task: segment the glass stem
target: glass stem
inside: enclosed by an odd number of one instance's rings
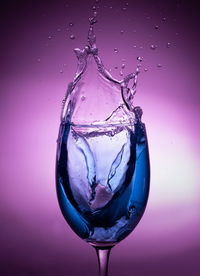
[[[98,259],[99,272],[99,276],[108,276],[108,268],[109,258],[110,252],[112,247],[108,247],[104,248],[95,247]]]

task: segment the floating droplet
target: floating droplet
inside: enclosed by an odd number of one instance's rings
[[[141,49],[143,49],[143,46],[138,47]]]
[[[62,68],[60,71],[61,75],[63,72]]]
[[[123,68],[124,70],[125,66],[124,62],[121,66],[122,70]]]
[[[136,33],[136,30],[133,30],[134,33]]]
[[[49,34],[48,39],[52,39],[52,36],[50,35]]]
[[[123,72],[121,70],[119,73],[120,76],[123,76]]]
[[[111,6],[108,8],[112,9],[114,7]]]
[[[164,17],[163,16],[162,21],[166,21],[166,17]]]
[[[87,98],[86,97],[82,95],[81,98],[82,102],[83,101]]]
[[[159,26],[157,25],[153,28],[158,29],[159,29]]]
[[[144,72],[147,72],[149,70],[146,68],[144,68]]]
[[[125,11],[125,10],[128,8],[124,7],[121,9]]]
[[[117,53],[118,53],[118,49],[116,48],[114,48],[114,52]]]
[[[160,68],[163,66],[161,64],[157,64],[157,67]]]
[[[97,12],[95,10],[93,13],[94,17],[98,16],[97,15]]]
[[[62,30],[59,28],[56,30],[59,32]]]
[[[154,50],[158,47],[157,46],[153,44],[149,47],[153,50]]]
[[[72,40],[76,39],[75,38],[75,37],[72,33],[70,36],[71,41]]]
[[[166,46],[168,48],[170,48],[171,44],[169,41]]]
[[[93,25],[98,22],[97,21],[96,17],[93,17],[89,18],[90,25]]]
[[[137,59],[139,62],[142,62],[143,58],[142,60],[142,57],[138,56]]]
[[[133,48],[136,48],[138,46],[134,45],[133,44]]]
[[[124,31],[122,30],[121,29],[120,34],[124,34]]]
[[[74,23],[70,22],[69,25],[70,27],[74,26]]]
[[[63,65],[65,68],[66,64],[66,63],[64,63]]]
[[[93,5],[92,10],[96,10],[96,6],[94,6]]]

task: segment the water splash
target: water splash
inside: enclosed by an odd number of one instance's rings
[[[126,123],[133,123],[135,117],[133,100],[136,92],[137,80],[139,72],[139,64],[134,73],[130,73],[121,80],[118,80],[112,77],[111,73],[105,68],[98,54],[98,49],[96,43],[96,36],[94,30],[94,26],[97,22],[97,17],[95,16],[89,19],[89,27],[87,40],[88,42],[84,49],[75,48],[74,51],[78,60],[78,65],[75,77],[73,81],[69,83],[62,108],[61,116],[61,120],[64,124],[68,121],[72,123],[82,122],[83,118],[85,122],[92,124],[102,123],[112,114],[113,110],[117,110],[118,106],[124,105],[124,109],[126,109]],[[87,103],[93,98],[101,107],[101,114],[96,115],[98,110],[94,111],[94,105]],[[105,104],[109,97],[109,102],[116,102],[110,105],[110,111],[107,104]],[[115,123],[120,123],[121,118],[117,117]],[[142,62],[142,57],[137,57],[138,62]],[[89,94],[84,96],[84,102],[82,97],[85,92]],[[117,53],[118,49],[114,47],[114,52]],[[74,40],[74,34],[69,37]],[[124,69],[125,64],[122,64],[121,69]],[[120,70],[120,76],[123,76],[123,72]],[[82,108],[83,101],[85,105]],[[94,123],[93,117],[96,119]],[[98,96],[99,100],[97,101]]]
[[[69,83],[62,107],[61,122],[58,139],[56,172],[58,197],[63,214],[70,225],[79,236],[92,243],[99,242],[108,242],[117,243],[128,235],[134,228],[142,216],[147,202],[149,186],[149,169],[148,148],[145,127],[141,121],[142,117],[142,109],[134,104],[134,98],[136,91],[139,68],[143,57],[136,58],[139,64],[135,71],[125,76],[120,80],[114,78],[104,66],[99,56],[94,29],[97,20],[96,15],[90,19],[87,41],[87,45],[82,49],[74,49],[78,62],[77,70],[73,81]],[[125,66],[125,60],[122,60],[122,66],[114,66],[121,69],[120,76]]]

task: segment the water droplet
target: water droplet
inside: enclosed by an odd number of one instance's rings
[[[142,57],[138,56],[137,59],[139,62],[142,62],[143,58],[142,60]]]
[[[61,75],[63,72],[62,68],[60,71]]]
[[[70,36],[71,41],[72,40],[76,39],[75,38],[75,37],[72,33]]]
[[[114,52],[117,53],[118,53],[118,49],[116,48],[114,48]]]
[[[161,64],[157,64],[157,67],[160,68],[163,66]]]
[[[50,35],[49,34],[48,39],[52,39],[52,36]]]
[[[138,46],[134,45],[133,44],[133,48],[136,48]]]
[[[122,10],[124,10],[124,11],[128,9],[125,7],[123,7]]]
[[[128,6],[129,4],[127,1],[125,5]]]
[[[143,49],[143,46],[138,47],[141,49]]]
[[[87,98],[86,97],[82,95],[81,98],[82,102],[83,101]]]
[[[97,12],[95,10],[93,13],[94,18],[95,17],[97,16]]]
[[[122,70],[123,68],[124,70],[125,66],[124,62],[121,66]]]
[[[66,64],[66,63],[64,63],[63,65],[65,68]]]
[[[111,6],[108,8],[112,9],[114,7]]]
[[[121,29],[120,34],[124,34],[124,31],[122,30]]]
[[[164,17],[163,16],[162,21],[166,21],[166,17]]]
[[[90,25],[93,25],[98,22],[97,21],[96,17],[93,17],[89,18]]]
[[[169,41],[166,46],[168,48],[170,48],[171,44]]]
[[[42,60],[39,58],[36,60],[39,62]]]
[[[92,10],[96,10],[96,6],[94,6],[93,5]]]
[[[157,25],[153,28],[158,29],[159,29],[159,26]]]
[[[146,68],[144,68],[144,72],[147,72],[149,70]]]
[[[74,23],[70,22],[69,25],[70,27],[74,26]]]
[[[59,32],[62,30],[59,28],[56,30]]]
[[[121,70],[119,73],[120,76],[123,76],[123,72]]]
[[[152,44],[150,47],[153,51],[154,50],[158,47],[157,46]]]

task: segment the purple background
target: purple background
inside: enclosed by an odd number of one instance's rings
[[[75,1],[7,1],[1,8],[1,49],[0,53],[1,65],[0,115],[1,141],[0,153],[1,158],[0,211],[1,232],[0,237],[0,276],[17,275],[61,276],[68,275],[97,275],[97,263],[94,249],[76,236],[65,222],[58,207],[54,179],[55,154],[61,104],[67,85],[73,79],[76,68],[76,59],[72,48],[85,46],[88,26],[88,18],[91,14],[92,1]],[[143,108],[144,113],[143,120],[147,126],[151,159],[151,188],[149,202],[143,218],[133,233],[112,250],[109,275],[125,276],[170,275],[195,276],[200,275],[200,242],[199,231],[200,227],[199,210],[200,205],[199,170],[200,159],[199,154],[200,110],[199,101],[200,97],[198,81],[199,77],[199,17],[197,1],[143,1],[129,1],[128,7],[125,1],[99,1],[99,21],[95,28],[100,55],[106,67],[111,69],[114,76],[120,78],[118,69],[113,68],[125,63],[125,73],[134,71],[137,63],[136,56],[143,56],[143,62],[135,103]],[[151,44],[157,45],[156,51],[150,48]],[[76,35],[74,41],[69,38],[70,34]],[[119,48],[118,54],[114,52],[114,48]],[[74,23],[73,27],[68,26],[70,22]],[[169,41],[170,47],[166,47]]]

